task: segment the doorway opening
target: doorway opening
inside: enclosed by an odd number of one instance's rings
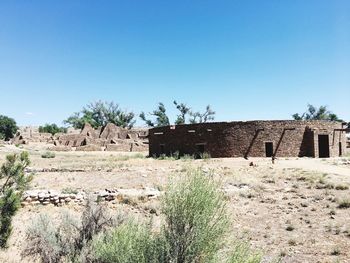
[[[160,144],[160,155],[164,155],[165,153],[165,144]]]
[[[328,158],[330,157],[329,148],[329,136],[327,135],[318,135],[318,139],[319,153],[319,158]]]
[[[342,156],[342,144],[343,143],[339,142],[339,156]]]
[[[265,142],[265,151],[266,157],[272,157],[273,155],[273,142]]]
[[[204,153],[205,153],[205,144],[203,143],[199,143],[201,144],[196,144],[196,152],[195,156],[197,159],[202,158]]]

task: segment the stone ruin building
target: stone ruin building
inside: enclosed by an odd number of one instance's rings
[[[72,129],[68,129],[68,133],[59,133],[52,135],[49,133],[39,133],[37,128],[29,127],[24,127],[20,129],[12,140],[12,144],[27,144],[33,142],[40,142],[52,144],[54,145],[48,148],[54,151],[69,151],[73,150],[80,151],[124,151],[128,152],[139,151],[148,151],[148,129],[136,128],[128,129],[119,127],[114,124],[110,123],[103,127],[96,129],[92,128],[91,124],[86,123],[81,131]]]
[[[58,133],[53,136],[51,133],[39,133],[39,127],[27,126],[22,126],[24,127],[19,127],[19,129],[16,133],[14,137],[11,141],[12,144],[26,144],[39,142],[46,143],[53,143],[55,139],[56,138],[64,134],[62,133]],[[77,133],[78,131],[72,128],[69,128],[67,132],[70,133]]]
[[[329,121],[296,121],[269,121],[223,122],[179,125],[153,128],[149,130],[149,156],[172,155],[178,154],[181,156],[185,154],[199,156],[204,153],[208,153],[212,157],[242,157],[246,158],[251,157],[318,157],[323,158],[341,156],[345,154],[347,141],[346,134],[350,130],[345,128],[345,124],[339,122]]]
[[[90,124],[86,123],[84,127],[79,134],[65,134],[61,135],[54,140],[54,146],[49,149],[54,150],[63,151],[75,149],[77,151],[123,151],[127,152],[142,151],[148,151],[148,129],[135,129],[137,128],[129,129],[119,127],[112,123],[107,124],[105,127],[101,127],[94,130]]]

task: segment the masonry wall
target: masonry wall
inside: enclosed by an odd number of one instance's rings
[[[342,124],[338,122],[324,121],[250,121],[246,122],[227,122],[196,124],[169,126],[151,129],[149,132],[149,152],[150,156],[158,156],[162,154],[170,155],[177,152],[181,155],[188,154],[192,155],[204,150],[212,157],[266,157],[265,146],[265,142],[272,142],[275,156],[280,157],[300,157],[304,156],[315,157],[319,157],[318,140],[318,135],[328,135],[330,156],[339,156],[339,142],[341,142],[343,155],[345,153],[346,145],[346,141],[345,132],[336,130],[342,128]]]

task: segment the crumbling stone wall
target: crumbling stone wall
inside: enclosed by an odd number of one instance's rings
[[[60,151],[65,150],[90,151],[125,151],[129,152],[138,151],[148,151],[148,130],[142,129],[127,129],[119,127],[114,124],[110,123],[103,128],[94,130],[91,125],[86,123],[80,134],[68,134],[59,136],[54,142],[55,146],[50,148],[50,150],[56,150]]]
[[[70,128],[68,128],[67,133],[68,134],[62,133],[58,133],[54,135],[53,135],[49,133],[39,133],[39,127],[31,126],[24,126],[19,128],[14,137],[11,141],[12,144],[28,144],[33,142],[54,143],[54,141],[58,139],[60,136],[65,135],[78,135],[79,133],[76,129]]]
[[[22,206],[33,205],[49,205],[62,206],[66,204],[74,204],[83,205],[84,201],[88,199],[88,194],[83,191],[68,193],[62,193],[61,191],[53,190],[28,190],[23,193]],[[97,191],[94,193],[90,193],[89,196],[95,200],[118,202],[122,203],[126,199],[134,198],[138,200],[142,200],[147,201],[147,200],[159,198],[163,193],[163,192],[153,188],[146,187],[141,189],[106,189],[101,191]]]
[[[149,131],[149,152],[150,156],[158,156],[162,154],[170,155],[174,153],[196,155],[203,151],[209,153],[211,157],[266,157],[266,143],[272,143],[273,147],[273,154],[277,157],[299,157],[297,156],[319,157],[318,135],[328,135],[329,141],[329,156],[339,156],[339,148],[341,143],[342,153],[345,153],[346,141],[345,132],[341,130],[343,127],[341,123],[329,121],[248,121],[246,122],[225,122],[179,125],[154,128]]]

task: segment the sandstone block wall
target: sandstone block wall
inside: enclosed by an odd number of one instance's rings
[[[266,151],[267,143],[272,143],[273,153],[276,157],[300,157],[304,156],[313,157],[319,157],[319,135],[328,135],[329,141],[329,156],[339,156],[340,146],[344,155],[346,147],[346,137],[344,131],[340,131],[343,127],[341,123],[328,121],[248,121],[246,122],[225,122],[194,124],[170,126],[154,128],[149,131],[149,152],[150,156],[158,156],[162,154],[170,155],[177,152],[181,155],[187,154],[194,155],[200,152],[205,152],[209,153],[211,157],[266,157]]]
[[[66,134],[59,136],[55,142],[55,147],[49,148],[52,150],[63,150],[67,149],[61,147],[67,147],[72,150],[81,151],[125,151],[129,152],[138,151],[148,151],[148,138],[147,140],[148,130],[142,129],[128,129],[119,127],[114,124],[110,123],[103,128],[96,129],[92,128],[90,124],[85,124],[85,125],[80,134]]]

